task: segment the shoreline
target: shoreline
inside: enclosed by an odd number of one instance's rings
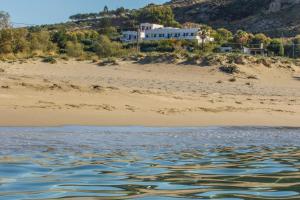
[[[267,121],[253,120],[258,116],[253,115],[249,118],[249,114],[245,115],[241,118],[240,114],[234,118],[229,118],[226,113],[221,116],[215,115],[211,117],[206,117],[206,119],[202,121],[200,120],[190,120],[189,122],[185,121],[192,116],[179,116],[174,119],[163,119],[158,116],[151,116],[152,119],[157,118],[153,121],[144,118],[141,122],[139,115],[134,117],[129,114],[128,116],[132,120],[127,120],[123,118],[118,118],[117,114],[107,118],[107,115],[105,120],[98,119],[93,117],[81,119],[72,119],[72,114],[70,115],[60,116],[62,115],[53,116],[57,120],[52,120],[48,118],[44,118],[38,121],[33,120],[27,118],[31,118],[34,116],[22,116],[17,119],[14,117],[15,113],[8,117],[14,120],[0,120],[0,127],[54,127],[77,126],[85,126],[108,127],[168,127],[172,128],[189,127],[293,127],[297,128],[300,127],[298,121],[299,117],[295,116],[296,117],[286,116],[276,117],[271,120]],[[268,117],[261,116],[261,113],[259,117],[264,120]],[[223,116],[224,117],[228,118],[226,121],[223,120]],[[285,118],[285,121],[282,121],[282,118]],[[64,119],[68,118],[68,120]]]
[[[202,125],[196,126],[180,126],[182,125],[174,126],[158,126],[130,125],[74,125],[71,124],[67,125],[50,125],[42,126],[38,125],[18,126],[4,126],[0,125],[0,131],[2,130],[17,129],[53,129],[58,130],[62,129],[77,128],[98,129],[102,129],[106,130],[115,129],[119,130],[128,128],[137,130],[138,129],[145,130],[149,129],[150,130],[180,130],[187,129],[189,130],[214,129],[248,129],[296,129],[296,130],[300,129],[300,126],[287,126],[269,125],[271,126],[265,125],[219,125],[221,126],[216,125],[200,126]]]

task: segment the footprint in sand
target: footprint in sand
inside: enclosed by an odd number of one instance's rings
[[[76,90],[80,90],[80,87],[76,85],[70,84],[69,87]]]
[[[138,109],[134,106],[128,105],[125,105],[126,110],[128,110],[132,112],[134,112]]]
[[[105,91],[104,87],[99,85],[92,85],[91,88],[93,91],[97,91],[100,92],[98,91],[102,92]]]
[[[56,84],[51,84],[53,85],[49,86],[49,89],[53,90],[58,89],[62,89],[62,87],[60,85]]]
[[[3,89],[9,89],[10,87],[6,85],[0,87]]]

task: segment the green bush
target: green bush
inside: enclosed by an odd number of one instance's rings
[[[107,58],[101,61],[98,65],[101,66],[114,65],[118,65],[117,59],[113,57],[108,57],[110,58]]]
[[[84,54],[83,45],[81,43],[73,42],[69,41],[68,43],[67,41],[66,48],[66,52],[68,56],[73,57],[79,57],[83,55]]]
[[[231,74],[240,72],[239,71],[239,70],[237,66],[233,65],[227,65],[219,67],[220,71],[226,73]]]
[[[57,63],[56,59],[54,57],[50,56],[48,57],[43,58],[42,62],[54,64]]]
[[[124,52],[123,48],[122,50],[122,46],[120,43],[111,41],[108,37],[103,35],[104,36],[100,36],[99,40],[95,43],[93,47],[93,51],[100,57],[104,58],[109,57],[117,57],[121,56]]]

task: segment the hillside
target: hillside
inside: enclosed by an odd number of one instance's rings
[[[173,0],[165,4],[172,6],[176,19],[176,20],[182,23],[187,22],[202,23],[207,24],[216,28],[220,27],[224,27],[234,31],[238,29],[243,29],[250,32],[263,32],[273,36],[280,36],[284,33],[284,36],[294,36],[300,33],[300,14],[299,16],[300,8],[300,0]]]

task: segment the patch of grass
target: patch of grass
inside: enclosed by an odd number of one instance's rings
[[[230,74],[238,73],[239,71],[238,67],[234,65],[226,65],[219,67],[219,69],[220,71],[225,73]]]
[[[227,81],[232,82],[236,82],[237,79],[234,77],[231,78]]]
[[[270,68],[271,66],[270,60],[269,62],[266,58],[260,58],[256,61],[258,65],[259,64],[262,64],[266,67]]]
[[[98,65],[101,66],[114,65],[118,65],[117,59],[113,57],[109,57],[111,58],[107,58],[101,61]]]
[[[60,57],[62,60],[69,61],[69,57],[65,55],[64,55]]]
[[[50,56],[48,57],[43,58],[42,62],[53,64],[57,63],[57,61],[54,57]]]
[[[256,79],[257,81],[258,77],[255,75],[250,75],[246,77],[248,78],[246,79]]]

